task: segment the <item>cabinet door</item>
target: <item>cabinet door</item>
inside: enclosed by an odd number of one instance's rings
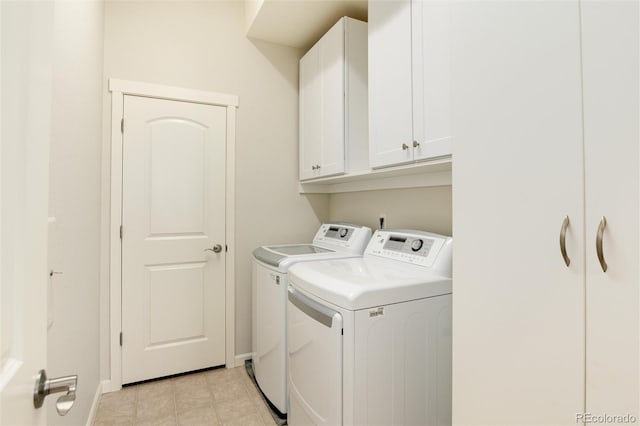
[[[452,10],[453,148],[453,233],[455,237],[453,279],[453,425],[576,424],[576,414],[584,411],[584,302],[583,184],[579,6],[577,1],[555,2],[453,2]],[[564,215],[570,216],[566,243],[571,266],[566,267],[559,252],[559,234]]]
[[[321,132],[320,152],[318,176],[326,176],[344,173],[345,169],[345,140],[344,127],[345,99],[344,84],[345,74],[344,39],[344,19],[341,19],[326,33],[318,43],[320,60],[320,67],[322,79],[321,95],[320,99],[322,123],[320,132]]]
[[[368,17],[369,93],[369,114],[370,164],[373,168],[413,161],[412,140],[412,108],[411,99],[412,93],[411,78],[411,0],[399,0],[397,1],[369,1]]]
[[[640,419],[639,366],[640,331],[639,326],[639,208],[639,102],[639,15],[640,9],[638,1],[585,1],[582,6],[585,152],[586,206],[587,334],[587,397],[586,410],[594,414],[624,415],[630,414]],[[604,273],[596,253],[596,232],[603,215],[606,219],[603,242],[603,253],[608,269]]]
[[[413,136],[418,145],[413,147],[415,160],[419,160],[451,155],[451,98],[450,23],[450,4],[448,0],[434,1],[412,0],[412,36],[413,114]]]
[[[322,80],[320,64],[320,50],[317,44],[300,60],[299,101],[299,138],[299,172],[300,180],[316,177],[316,167],[320,162],[320,149],[322,137],[322,122],[321,118],[322,106],[321,102],[322,88]]]

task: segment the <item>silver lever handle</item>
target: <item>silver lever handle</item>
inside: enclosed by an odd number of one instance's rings
[[[211,248],[207,248],[203,251],[211,251],[215,253],[219,253],[222,251],[222,247],[220,244],[216,244]]]
[[[56,403],[56,410],[60,416],[66,415],[72,407],[75,401],[76,397],[77,380],[78,376],[74,375],[50,379],[47,378],[45,369],[39,371],[36,381],[33,396],[34,408],[41,408],[43,404],[45,397],[50,394],[64,392],[65,394],[59,397]]]
[[[562,256],[567,267],[570,265],[570,259],[567,254],[566,247],[566,234],[569,224],[569,217],[570,216],[566,215],[563,220],[560,233],[560,248]]]
[[[604,258],[603,249],[603,237],[604,233],[607,223],[606,218],[603,216],[598,227],[596,239],[596,248],[598,259],[602,268],[603,272],[606,272],[608,267],[606,262]]]

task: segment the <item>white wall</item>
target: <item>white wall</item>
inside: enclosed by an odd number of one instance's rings
[[[255,247],[267,243],[307,241],[312,237],[320,222],[328,217],[328,199],[326,195],[302,196],[297,193],[298,89],[298,62],[302,52],[296,49],[247,39],[244,34],[245,21],[243,1],[171,2],[118,2],[106,2],[105,15],[105,40],[104,77],[156,83],[239,95],[240,106],[237,113],[236,158],[236,247],[230,247],[236,254],[236,354],[250,353],[251,337],[251,252]],[[103,272],[102,377],[109,377],[108,353],[108,277]],[[109,125],[110,116],[105,111],[105,130]],[[110,99],[105,90],[105,105],[109,105]],[[104,131],[107,146],[108,132]]]
[[[385,227],[423,230],[451,236],[452,228],[452,186],[441,186],[439,187],[385,190],[335,194],[330,195],[330,220],[335,221],[346,221],[366,225],[374,229],[378,229],[378,218],[381,213],[386,214]]]
[[[78,373],[77,401],[67,416],[61,418],[55,411],[54,405],[57,395],[47,398],[47,425],[77,425],[86,423],[99,381],[99,360],[100,216],[102,121],[103,17],[103,3],[98,1],[76,2],[59,1],[55,3],[53,77],[52,130],[50,160],[50,185],[49,214],[56,217],[56,223],[50,226],[49,253],[49,267],[64,273],[54,277],[50,285],[51,301],[49,316],[53,323],[48,333],[48,376],[53,377]]]

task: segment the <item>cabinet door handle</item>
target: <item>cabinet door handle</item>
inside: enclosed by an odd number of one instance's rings
[[[413,141],[413,147],[416,148],[420,146],[420,143],[416,141]]]
[[[409,148],[409,146],[407,144],[403,143],[402,145],[402,149],[404,150],[408,150]]]
[[[603,272],[606,272],[608,267],[606,262],[604,258],[603,249],[603,237],[604,233],[607,223],[606,219],[603,215],[599,224],[597,232],[596,241],[596,248],[598,259],[602,268]]]
[[[570,222],[568,214],[566,215],[563,220],[561,227],[560,236],[560,248],[562,256],[567,267],[569,267],[570,263],[570,259],[567,254],[566,247],[566,233]]]
[[[312,167],[312,170],[316,170],[316,166],[314,164]]]

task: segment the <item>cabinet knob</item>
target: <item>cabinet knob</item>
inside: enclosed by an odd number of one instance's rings
[[[402,145],[402,149],[404,150],[408,150],[409,146],[407,144],[403,143]]]
[[[316,166],[314,164],[312,167],[312,170],[316,170]]]
[[[413,143],[413,147],[416,148],[420,146],[420,143],[414,140]]]

